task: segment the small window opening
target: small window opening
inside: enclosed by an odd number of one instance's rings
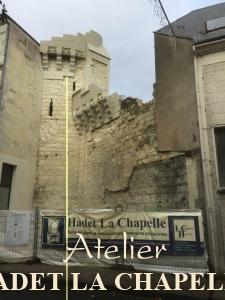
[[[49,116],[51,116],[52,118],[53,112],[53,99],[51,99],[49,106]]]
[[[216,151],[217,163],[218,175],[219,183],[219,187],[221,188],[225,188],[225,127],[216,127],[218,128],[214,128],[215,136]]]
[[[225,28],[225,17],[223,17],[225,16],[221,17],[207,21],[206,24],[206,26],[207,32],[214,31]]]
[[[73,85],[73,91],[75,91],[76,87],[76,82],[74,80]]]
[[[9,164],[3,163],[2,168],[1,178],[0,187],[0,210],[8,210],[9,208],[10,198],[12,182],[13,174],[15,167],[15,166]]]

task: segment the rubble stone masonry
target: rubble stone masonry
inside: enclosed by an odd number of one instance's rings
[[[70,208],[105,208],[111,207],[142,208],[156,210],[188,207],[188,192],[186,172],[186,159],[183,154],[173,153],[158,153],[157,147],[154,112],[155,112],[155,100],[145,104],[133,98],[127,98],[121,102],[120,116],[114,120],[92,131],[87,131],[82,128],[78,135],[72,116],[72,107],[70,101],[69,146],[69,198]],[[41,128],[41,134],[38,171],[38,181],[37,194],[40,207],[48,208],[50,202],[53,208],[63,208],[65,203],[65,104],[64,96],[65,84],[63,80],[51,81],[45,81],[44,92]],[[47,116],[50,96],[55,92],[53,118]],[[70,91],[72,82],[70,79]]]
[[[186,159],[182,154],[174,153],[158,153],[157,148],[155,118],[155,100],[148,103],[143,103],[135,99],[129,98],[122,101],[121,108],[120,117],[113,121],[91,132],[89,132],[80,138],[79,147],[76,147],[75,160],[75,173],[79,174],[74,193],[74,207],[107,207],[113,208],[119,207],[135,209],[139,208],[155,210],[161,210],[167,208],[183,208],[188,207],[188,197],[186,171]]]

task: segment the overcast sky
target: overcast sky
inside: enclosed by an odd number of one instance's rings
[[[53,36],[59,36],[65,33],[69,34],[84,33],[92,29],[100,33],[104,40],[104,44],[108,51],[111,57],[111,92],[115,91],[122,95],[137,97],[146,100],[152,99],[152,86],[155,80],[154,57],[153,32],[161,27],[159,18],[154,15],[154,5],[148,0],[44,0],[4,0],[9,14],[13,18],[38,41],[44,40],[48,40]],[[170,20],[172,21],[195,9],[223,2],[218,0],[162,0]]]

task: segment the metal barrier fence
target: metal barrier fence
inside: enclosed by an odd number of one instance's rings
[[[34,255],[35,229],[36,219],[34,211],[8,211],[0,210],[0,262],[14,263],[15,262],[24,262],[33,259]]]
[[[179,256],[169,255],[161,255],[159,259],[153,258],[146,260],[141,260],[136,257],[132,259],[128,256],[125,260],[123,257],[123,250],[118,253],[119,258],[111,260],[104,258],[102,255],[100,259],[97,259],[96,250],[95,252],[92,247],[91,252],[93,254],[93,258],[88,258],[86,251],[78,251],[70,258],[69,265],[73,265],[82,266],[86,265],[91,266],[97,266],[106,267],[120,265],[132,266],[134,268],[138,270],[165,272],[208,272],[208,257],[206,252],[201,256],[177,255]],[[65,259],[65,249],[52,245],[48,245],[48,247],[43,246],[43,227],[42,229],[43,218],[47,218],[49,219],[57,217],[59,218],[65,215],[63,211],[52,211],[46,210],[44,211],[40,211],[39,215],[38,228],[37,257],[40,258],[43,263],[57,264],[63,265],[63,259]]]
[[[50,217],[64,217],[65,213],[64,211],[54,210],[46,210],[42,211],[0,211],[0,262],[14,263],[17,262],[25,262],[33,259],[37,257],[44,263],[60,265],[64,265],[63,259],[65,259],[65,248],[61,247],[49,246],[47,247],[43,246],[43,218]],[[95,258],[91,259],[87,258],[86,252],[79,251],[70,259],[70,265],[98,265],[103,267],[111,265],[128,265],[133,267],[138,270],[172,272],[186,271],[187,272],[195,272],[196,270],[204,272],[208,270],[207,264],[208,258],[206,253],[202,256],[162,256],[158,259],[143,260],[137,259],[125,259],[121,258],[114,260],[108,260],[104,258],[100,259]],[[217,220],[223,229],[222,232],[218,233],[218,238],[221,242],[221,254],[224,255],[225,243],[224,245],[225,219],[225,212],[218,211],[217,216]]]

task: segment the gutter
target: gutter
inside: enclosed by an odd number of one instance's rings
[[[194,45],[198,46],[211,44],[222,41],[225,41],[225,33],[224,35],[217,37],[215,37],[208,39],[200,41],[196,41],[194,44]]]
[[[189,36],[181,35],[177,34],[174,36],[167,33],[155,31],[152,33],[155,35],[160,35],[164,36],[171,37],[171,36],[175,38],[180,38],[187,39],[193,41],[193,38]]]

